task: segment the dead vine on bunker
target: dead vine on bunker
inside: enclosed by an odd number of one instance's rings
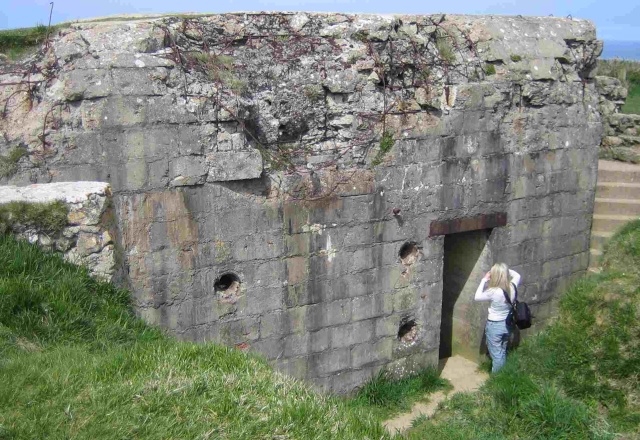
[[[50,84],[57,76],[60,67],[57,58],[50,56],[48,60],[44,61],[48,55],[52,55],[50,51],[50,25],[46,38],[33,56],[25,63],[16,63],[14,70],[5,70],[0,73],[14,75],[20,78],[20,80],[0,82],[0,87],[15,87],[3,101],[1,105],[0,119],[5,119],[11,109],[26,104],[29,112],[33,109],[34,103],[40,103]],[[55,102],[45,115],[41,134],[37,136],[41,143],[41,151],[31,151],[29,155],[35,155],[38,161],[42,163],[47,155],[47,147],[49,143],[46,138],[47,134],[47,123],[53,121],[55,128],[58,128],[52,115],[55,109],[65,106],[65,103]]]
[[[318,36],[312,19],[303,29],[294,29],[287,15],[264,14],[249,14],[246,20],[233,31],[207,28],[206,23],[196,19],[169,20],[161,25],[165,36],[165,44],[170,50],[168,57],[183,69],[184,97],[189,97],[189,78],[204,78],[214,85],[214,91],[206,98],[213,109],[223,111],[234,121],[253,147],[259,150],[269,168],[282,173],[268,174],[280,192],[298,200],[315,200],[331,196],[340,186],[350,184],[377,144],[382,143],[372,165],[378,165],[398,135],[388,130],[388,117],[441,111],[434,105],[417,107],[408,105],[413,96],[407,87],[422,88],[435,97],[437,84],[441,84],[447,103],[452,75],[476,80],[484,74],[474,43],[466,32],[453,23],[448,23],[444,15],[416,25],[417,34],[398,36],[402,21],[396,20],[389,25],[393,30],[386,39],[377,38],[366,30],[357,31],[348,37],[343,35]],[[328,129],[326,108],[329,91],[326,86],[311,89],[327,78],[327,59],[331,57],[344,70],[351,68],[352,63],[339,58],[342,48],[337,41],[343,37],[364,45],[367,56],[374,60],[370,71],[374,73],[375,87],[382,95],[382,110],[356,112],[357,130],[346,146],[340,146]],[[304,61],[317,72],[320,82],[290,85],[299,96],[305,95],[313,108],[314,100],[325,107],[324,135],[311,137],[301,129],[293,139],[268,139],[249,122],[245,93],[249,90],[275,88],[282,77],[296,71]],[[316,184],[320,175],[337,171],[340,164],[351,153],[356,160],[350,171],[343,168],[338,179],[325,187]],[[309,166],[307,156],[314,152],[314,145],[332,143],[333,159]],[[271,72],[277,69],[278,73],[269,78],[254,78],[248,71]],[[299,181],[290,189],[284,189],[283,181],[288,178]],[[305,121],[305,114],[293,112],[290,120]],[[470,53],[475,62],[471,64],[459,61],[467,58]],[[344,16],[345,21],[353,21],[352,17]],[[312,57],[320,51],[324,56]]]
[[[435,18],[426,17],[415,25],[415,33],[402,31],[403,21],[396,19],[383,29],[388,35],[382,39],[370,30],[362,29],[349,34],[319,35],[320,22],[313,18],[299,30],[293,27],[288,14],[248,14],[246,20],[233,23],[235,27],[221,28],[210,22],[188,18],[168,18],[156,24],[164,33],[165,56],[176,64],[180,73],[183,99],[204,98],[208,107],[223,117],[214,119],[234,122],[252,147],[259,150],[270,171],[268,175],[276,191],[298,200],[317,200],[331,196],[342,186],[351,184],[369,160],[371,168],[381,164],[400,134],[389,125],[389,118],[401,118],[420,113],[440,114],[441,110],[437,101],[442,94],[448,104],[450,84],[461,78],[478,79],[484,74],[474,43],[467,33],[443,15]],[[330,71],[349,71],[358,63],[357,54],[351,59],[344,59],[344,41],[354,44],[373,65],[357,68],[368,75],[382,101],[379,110],[354,111],[355,129],[347,142],[340,142],[336,131],[331,130],[328,123],[328,101],[332,93],[324,83]],[[289,125],[275,139],[266,137],[252,120],[250,91],[276,89],[283,79],[302,69],[312,70],[318,76],[301,83],[287,83],[291,97],[304,104],[287,108]],[[60,69],[47,41],[29,65],[12,73],[23,79],[0,85],[16,87],[2,103],[2,117],[6,117],[12,106],[27,104],[30,111]],[[45,114],[40,135],[41,149],[37,154],[45,158],[50,144],[47,140],[49,129],[56,130],[66,104],[55,101]],[[411,89],[423,88],[434,103],[416,105]],[[311,135],[305,121],[315,116],[325,122]],[[203,95],[193,85],[212,84],[212,91]],[[325,153],[325,160],[311,165],[307,158]],[[356,88],[352,93],[357,100],[364,90]],[[354,17],[342,16],[343,21],[352,22]],[[470,56],[473,62],[462,62]]]

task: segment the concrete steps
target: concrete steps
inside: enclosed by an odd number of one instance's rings
[[[640,183],[599,182],[598,181],[596,192],[596,199],[600,198],[604,199],[619,198],[640,200]]]
[[[597,185],[591,236],[590,263],[590,270],[598,272],[599,262],[605,244],[621,226],[640,217],[640,165],[635,165],[612,161],[599,160],[599,164]]]
[[[599,160],[598,179],[598,184],[605,182],[624,183],[640,183],[640,165],[629,164],[615,161]]]
[[[622,226],[627,223],[637,218],[636,216],[618,215],[608,215],[594,214],[593,218],[592,229],[592,234],[594,231],[603,232],[609,232],[613,233]]]
[[[616,198],[596,198],[594,210],[598,212],[606,213],[608,215],[633,216],[640,217],[640,200]]]

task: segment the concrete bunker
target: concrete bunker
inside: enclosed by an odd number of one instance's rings
[[[173,17],[135,20],[126,26],[108,22],[78,24],[52,39],[49,47],[57,68],[50,80],[35,85],[33,106],[13,106],[0,122],[0,156],[14,145],[26,145],[29,155],[17,162],[15,174],[0,181],[24,187],[34,182],[105,181],[111,185],[116,229],[112,235],[120,264],[115,277],[130,289],[139,316],[185,339],[249,347],[265,356],[281,371],[335,392],[350,392],[384,367],[405,375],[438,361],[441,338],[442,289],[464,280],[451,274],[449,259],[464,261],[468,240],[492,252],[492,261],[506,261],[526,275],[519,295],[534,305],[536,317],[551,316],[555,294],[586,268],[601,127],[597,95],[591,75],[601,47],[591,23],[578,19],[448,15],[396,16],[294,13],[241,13],[189,18]],[[18,83],[0,89],[5,99],[14,100],[32,86]],[[227,76],[211,81],[211,61],[219,59]],[[15,83],[14,74],[0,74],[3,83]],[[496,67],[493,74],[486,73],[487,62]],[[539,38],[542,27],[555,31]],[[481,256],[467,262],[482,266]],[[46,140],[37,136],[46,125]]]

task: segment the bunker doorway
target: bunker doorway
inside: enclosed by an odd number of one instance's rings
[[[492,229],[483,229],[444,235],[443,289],[439,353],[440,359],[459,355],[475,362],[479,361],[484,350],[482,346],[487,305],[483,303],[474,303],[474,297],[475,291],[482,277],[490,267],[492,262],[489,241]]]

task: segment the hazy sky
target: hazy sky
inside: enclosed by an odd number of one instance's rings
[[[574,17],[592,19],[596,24],[599,38],[607,40],[625,40],[640,41],[640,2],[636,0],[501,0],[451,0],[435,2],[402,0],[317,0],[313,1],[297,0],[213,0],[207,1],[183,0],[56,0],[54,6],[52,23],[77,19],[128,13],[209,12],[293,10],[383,13],[416,13],[420,14],[439,13],[531,15],[546,16],[550,14],[563,17],[570,14]],[[0,0],[0,29],[34,26],[39,23],[47,24],[50,2],[45,0]]]

